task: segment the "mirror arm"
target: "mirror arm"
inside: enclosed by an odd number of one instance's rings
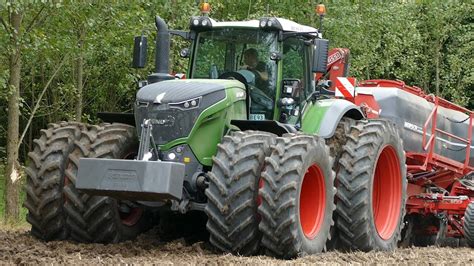
[[[168,32],[172,35],[179,36],[183,38],[184,39],[189,40],[193,40],[195,37],[195,32],[193,31],[189,32],[191,31],[172,30],[171,30]]]

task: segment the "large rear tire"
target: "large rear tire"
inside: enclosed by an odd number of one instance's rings
[[[468,206],[465,212],[464,217],[464,225],[463,223],[465,237],[468,245],[472,248],[474,248],[474,201],[471,201]]]
[[[395,249],[400,238],[405,213],[406,193],[407,186],[405,158],[402,141],[394,124],[384,120],[370,120],[368,121],[358,121],[353,125],[339,162],[340,168],[337,178],[338,189],[337,194],[337,225],[339,233],[339,245],[342,249],[367,251],[374,250],[385,250],[390,251]]]
[[[208,217],[207,228],[210,234],[210,242],[219,250],[247,256],[257,253],[260,246],[261,234],[258,229],[259,218],[257,212],[258,185],[265,158],[270,154],[270,148],[274,143],[275,135],[265,132],[249,131],[234,132],[224,137],[213,160],[212,170],[209,174],[209,186],[205,191],[208,201],[205,211]]]
[[[126,240],[135,238],[139,233],[148,228],[148,222],[146,217],[142,208],[129,203],[121,202],[110,197],[98,196],[91,196],[76,190],[75,185],[79,161],[80,157],[97,158],[120,159],[133,159],[137,151],[137,140],[134,127],[123,124],[104,124],[99,126],[92,126],[87,130],[83,131],[81,139],[76,142],[76,147],[70,156],[70,161],[66,172],[68,183],[65,189],[66,207],[68,214],[67,224],[71,231],[71,235],[76,241],[83,242],[115,243]]]
[[[258,192],[263,200],[258,210],[262,218],[259,228],[263,233],[262,244],[268,250],[270,254],[282,258],[289,258],[322,252],[326,247],[326,243],[330,236],[330,229],[333,224],[332,215],[335,208],[334,199],[335,194],[334,181],[334,173],[332,169],[333,160],[330,156],[328,147],[323,139],[315,136],[290,134],[278,138],[271,155],[266,160],[265,170],[262,174],[263,185]]]
[[[85,125],[78,123],[61,122],[61,123],[48,125],[48,129],[41,130],[40,138],[34,140],[34,150],[28,154],[30,162],[26,169],[27,177],[26,192],[27,196],[24,205],[28,210],[27,220],[32,226],[31,233],[36,237],[43,240],[57,240],[66,239],[70,233],[65,226],[66,214],[63,207],[64,170],[67,163],[69,154],[72,150],[74,146],[74,142],[80,135],[81,128]]]

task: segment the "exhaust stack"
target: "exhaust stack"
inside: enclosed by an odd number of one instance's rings
[[[155,24],[157,29],[157,33],[155,51],[155,73],[148,76],[148,84],[167,80],[174,79],[174,77],[169,74],[169,62],[170,40],[170,35],[167,24],[163,19],[156,15]]]

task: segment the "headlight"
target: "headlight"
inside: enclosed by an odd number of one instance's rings
[[[171,108],[175,108],[183,110],[187,110],[191,109],[198,108],[202,99],[202,96],[200,96],[200,97],[184,101],[175,103],[169,103],[169,107]]]
[[[265,17],[260,19],[259,26],[264,30],[281,30],[283,29],[281,24],[280,23],[277,18],[271,17],[272,18]]]
[[[192,17],[190,23],[190,29],[192,30],[199,31],[208,30],[212,28],[212,22],[210,18],[206,16],[201,16],[199,17]]]

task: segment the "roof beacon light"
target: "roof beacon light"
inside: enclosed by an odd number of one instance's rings
[[[324,4],[318,4],[315,9],[315,11],[319,16],[323,16],[326,15],[326,9]]]
[[[200,5],[200,10],[203,15],[205,14],[209,14],[211,8],[210,4],[206,2],[202,2]]]

